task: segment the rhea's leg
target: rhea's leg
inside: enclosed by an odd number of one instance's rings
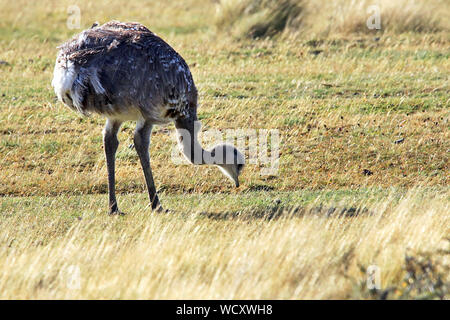
[[[144,174],[147,186],[150,202],[153,211],[155,209],[162,210],[157,194],[156,189],[154,182],[150,164],[149,150],[151,130],[152,130],[152,125],[144,120],[138,122],[136,128],[134,138],[134,144],[139,157]]]
[[[121,214],[118,208],[115,193],[115,157],[119,142],[117,138],[117,134],[120,128],[121,122],[119,122],[108,119],[105,126],[103,133],[104,137],[104,147],[107,165],[108,177],[109,203],[109,214]]]

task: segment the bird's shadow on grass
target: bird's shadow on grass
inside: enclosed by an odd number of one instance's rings
[[[252,185],[250,186],[249,186],[247,191],[271,191],[275,189],[273,186],[265,185]]]
[[[201,212],[197,214],[202,217],[214,220],[254,220],[256,219],[271,220],[282,218],[289,218],[307,216],[323,217],[327,218],[332,217],[342,217],[349,218],[363,216],[370,216],[374,215],[374,212],[365,207],[328,207],[324,206],[306,207],[273,206],[266,208],[256,209],[249,211],[233,211],[217,213],[215,212]]]

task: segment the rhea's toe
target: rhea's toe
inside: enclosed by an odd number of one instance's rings
[[[116,215],[123,216],[127,214],[117,209],[115,210],[111,210],[109,213],[109,215]]]
[[[159,206],[153,210],[157,213],[170,213],[170,210],[169,209],[165,209],[161,206]]]

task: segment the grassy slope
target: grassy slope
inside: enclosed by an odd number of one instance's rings
[[[382,279],[387,286],[399,280],[402,260],[407,246],[419,250],[432,250],[448,232],[449,137],[448,122],[448,72],[449,68],[448,33],[384,35],[378,42],[371,36],[342,36],[335,40],[315,41],[307,37],[288,41],[234,41],[226,36],[216,36],[209,24],[215,8],[208,2],[190,1],[193,5],[187,12],[183,5],[152,2],[105,5],[106,1],[80,1],[83,28],[112,19],[140,21],[162,36],[180,52],[191,67],[200,95],[199,116],[205,128],[278,128],[282,138],[280,170],[277,176],[260,176],[258,165],[249,165],[242,178],[242,186],[237,191],[213,168],[177,166],[169,161],[174,143],[172,127],[156,129],[152,138],[152,166],[163,204],[176,212],[174,216],[152,218],[145,206],[144,182],[136,153],[131,149],[133,124],[126,124],[119,137],[117,184],[120,202],[128,217],[111,219],[105,216],[106,169],[101,144],[102,118],[81,118],[56,102],[50,86],[56,46],[75,32],[66,28],[66,8],[71,2],[48,1],[48,5],[18,1],[12,3],[0,0],[0,59],[9,63],[0,65],[0,210],[3,217],[1,243],[8,244],[0,253],[0,261],[7,262],[16,257],[16,263],[3,263],[2,297],[172,297],[249,298],[349,297],[352,282],[332,266],[350,250],[356,250],[349,266],[351,277],[361,277],[355,265],[376,263],[386,270]],[[275,199],[282,200],[278,207],[332,205],[347,206],[388,207],[377,211],[392,214],[392,227],[387,226],[389,219],[362,217],[356,220],[296,218],[273,222],[251,218],[257,211],[273,209]],[[82,291],[67,291],[58,277],[64,267],[79,262],[86,282]],[[397,201],[416,184],[429,188],[416,190],[413,199],[422,199],[423,208]],[[61,263],[39,257],[63,249],[70,241],[75,247]],[[125,280],[114,274],[114,268],[128,270],[135,260],[146,261],[140,271],[130,272]],[[123,263],[117,261],[101,277],[97,277],[104,266],[113,260],[111,253],[119,249]],[[234,247],[241,254],[250,266],[239,267],[240,260],[232,255]],[[75,262],[81,246],[88,251],[85,261]],[[227,290],[223,281],[230,277],[234,279],[233,290]],[[273,273],[281,267],[286,260],[286,272],[277,277]],[[111,239],[118,241],[95,250],[95,246]],[[181,284],[187,288],[176,293],[169,289]],[[374,234],[359,244],[365,230]],[[103,294],[97,287],[101,284],[112,287]],[[444,194],[439,201],[429,201],[435,193]],[[182,255],[188,250],[196,251],[191,258]],[[386,230],[387,238],[377,235],[377,230]],[[334,280],[343,285],[338,288],[329,287]],[[134,288],[127,292],[117,281]],[[373,171],[371,176],[362,175],[364,168]],[[258,292],[251,292],[256,283],[262,286]],[[50,265],[47,273],[40,268],[46,263]],[[34,260],[38,267],[24,267]],[[231,220],[207,219],[226,216]],[[92,236],[82,240],[82,233],[88,233]],[[404,217],[401,212],[410,212],[412,217]],[[400,144],[393,144],[399,138],[406,139]],[[239,213],[248,219],[233,218]],[[324,256],[313,264],[306,262]],[[164,278],[159,286],[154,280]],[[242,276],[231,276],[242,270]],[[328,240],[333,246],[325,248]]]

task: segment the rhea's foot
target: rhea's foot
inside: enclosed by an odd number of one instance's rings
[[[150,207],[153,212],[158,213],[168,213],[171,211],[167,209],[165,209],[159,204],[155,207],[153,207],[153,209],[151,204],[148,204],[146,208],[147,210]]]
[[[114,209],[116,210],[111,210],[109,211],[109,215],[116,215],[123,216],[127,214],[123,212],[118,209]]]
[[[158,208],[152,209],[157,213],[170,213],[170,210],[169,209],[165,209],[161,206],[156,207]]]

